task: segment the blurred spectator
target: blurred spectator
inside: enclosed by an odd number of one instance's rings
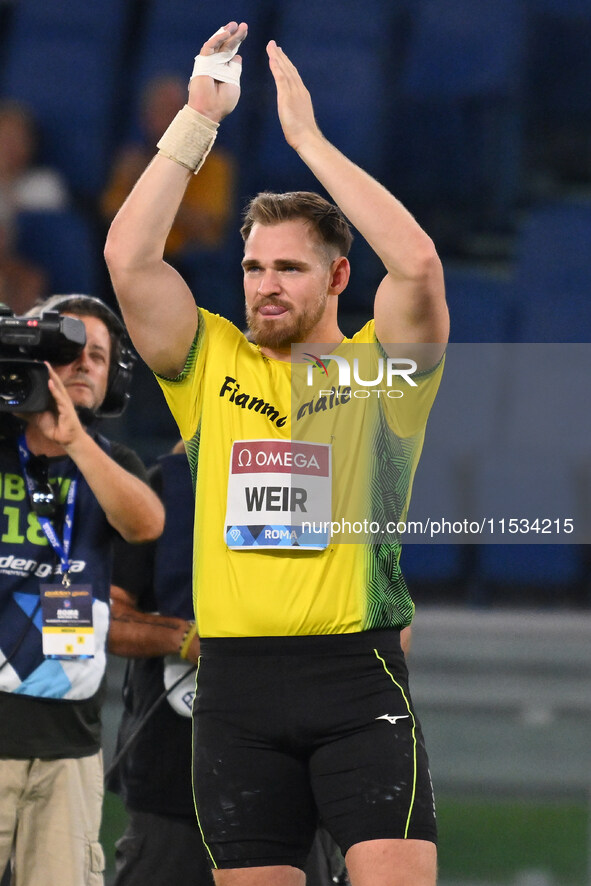
[[[32,113],[24,104],[11,100],[2,100],[0,104],[0,198],[5,206],[5,210],[14,215],[23,210],[59,210],[67,206],[69,199],[67,187],[61,175],[52,168],[37,165],[38,135],[36,123]]]
[[[176,265],[183,262],[183,254],[215,249],[222,245],[232,208],[234,187],[234,167],[231,157],[221,149],[214,147],[199,175],[192,178],[166,243],[166,258]],[[113,164],[109,181],[101,199],[101,208],[105,221],[110,222],[154,154],[156,144],[175,115],[186,102],[187,88],[182,79],[171,75],[163,75],[148,81],[142,97],[140,119],[141,134],[138,141],[123,148]]]
[[[15,252],[13,240],[13,230],[9,211],[5,203],[0,198],[0,302],[9,306],[17,316],[22,315],[43,297],[48,294],[48,281],[44,271],[28,262]]]

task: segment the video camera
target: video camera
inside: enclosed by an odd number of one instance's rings
[[[47,310],[37,317],[27,316],[17,317],[6,305],[0,304],[0,412],[41,412],[51,407],[53,401],[48,388],[48,371],[43,361],[59,365],[65,365],[75,360],[81,354],[86,342],[86,330],[83,321],[77,318],[62,315],[56,310]]]

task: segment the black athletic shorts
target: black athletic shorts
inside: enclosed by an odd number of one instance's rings
[[[345,853],[355,842],[384,838],[409,838],[436,841],[435,807],[423,735],[409,695],[407,672],[398,631],[387,630],[352,634],[295,637],[202,639],[194,714],[194,789],[199,824],[213,867],[225,868],[274,865],[304,866],[319,818]]]

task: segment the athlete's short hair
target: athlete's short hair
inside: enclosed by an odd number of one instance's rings
[[[242,238],[246,242],[255,223],[270,226],[289,220],[300,219],[308,223],[324,248],[331,252],[336,251],[337,255],[347,256],[351,247],[353,236],[346,218],[336,206],[314,192],[301,191],[283,193],[261,192],[250,201],[245,210],[240,231]]]

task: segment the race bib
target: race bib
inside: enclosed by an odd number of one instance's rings
[[[229,471],[227,506],[225,525],[225,541],[229,548],[236,550],[266,549],[321,550],[327,547],[330,537],[332,481],[331,474],[331,445],[296,441],[263,439],[234,442],[232,447]]]

